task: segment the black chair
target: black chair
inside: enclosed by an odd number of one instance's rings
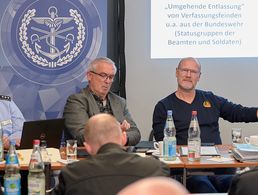
[[[154,141],[154,130],[152,129],[149,135],[149,137],[148,141]]]

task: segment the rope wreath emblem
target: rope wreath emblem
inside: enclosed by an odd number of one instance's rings
[[[34,9],[28,10],[24,15],[22,19],[22,23],[19,29],[19,39],[21,43],[24,54],[36,64],[42,67],[47,67],[51,68],[60,67],[67,64],[73,60],[77,56],[78,56],[83,46],[83,41],[85,40],[86,32],[82,17],[77,10],[69,9],[70,17],[57,17],[57,10],[54,6],[49,8],[49,13],[52,17],[36,17],[36,10]],[[42,21],[46,25],[51,29],[51,33],[47,31],[34,27],[31,29],[41,32],[45,33],[46,35],[40,37],[38,34],[34,34],[30,37],[27,36],[28,25],[30,24],[32,20],[34,20],[42,25]],[[63,32],[73,29],[72,27],[65,29],[59,30],[60,26],[62,25],[62,21],[70,22],[68,21],[73,20],[77,27],[77,34],[75,39],[73,34],[69,34],[65,36],[59,35]],[[63,50],[61,52],[56,46],[54,41],[56,37],[63,39],[68,43],[65,45]],[[50,46],[50,53],[42,50],[39,44],[41,39],[45,39],[47,44]],[[72,43],[77,40],[72,49],[70,43]],[[31,41],[32,45],[34,45],[33,49],[30,47],[29,40]]]

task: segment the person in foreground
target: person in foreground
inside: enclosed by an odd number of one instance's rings
[[[120,191],[117,195],[185,195],[189,194],[182,184],[170,178],[164,177],[152,177],[148,178],[142,179],[131,184],[126,187]]]
[[[109,195],[113,195],[129,184],[135,181],[146,177],[155,176],[169,176],[170,172],[168,167],[158,160],[151,157],[141,157],[136,154],[126,152],[123,146],[127,140],[125,132],[121,130],[121,127],[118,121],[111,115],[102,113],[91,117],[87,122],[85,127],[84,136],[85,141],[84,144],[85,148],[91,156],[84,160],[70,164],[61,170],[59,177],[59,184],[54,191],[54,194],[74,194]]]
[[[238,174],[233,178],[228,195],[257,195],[258,193],[258,187],[257,183],[258,179],[258,169],[257,167],[253,169],[240,174]]]
[[[8,149],[9,147],[9,141],[13,139],[14,140],[16,141],[16,146],[19,146],[22,132],[23,124],[25,120],[21,112],[15,103],[12,101],[10,96],[0,95],[0,124],[3,130],[3,141],[4,149]]]
[[[176,91],[158,102],[155,107],[153,115],[153,122],[152,126],[154,131],[154,136],[157,142],[164,138],[163,131],[167,115],[167,110],[173,110],[173,117],[176,129],[177,145],[187,145],[188,129],[190,123],[192,110],[196,110],[198,114],[198,120],[201,131],[201,142],[204,143],[222,144],[219,128],[219,119],[220,117],[231,122],[258,122],[258,109],[254,107],[245,107],[239,104],[235,104],[222,97],[215,95],[212,92],[195,89],[201,75],[201,66],[197,59],[190,57],[188,58],[184,58],[180,61],[176,71],[176,76],[178,84],[178,87]],[[193,193],[204,192],[226,192],[228,189],[233,175],[216,175],[214,176],[191,176],[187,181],[187,187],[189,191]],[[217,169],[217,173],[230,174],[235,172],[231,169]]]
[[[101,113],[108,113],[114,116],[120,123],[122,130],[126,131],[127,135],[127,141],[126,145],[136,145],[140,141],[141,137],[140,132],[131,116],[128,109],[126,105],[126,101],[122,98],[109,91],[112,84],[117,70],[115,65],[113,61],[108,58],[102,58],[104,57],[93,60],[89,65],[86,75],[88,82],[88,86],[80,91],[79,93],[71,95],[67,100],[64,110],[63,116],[65,119],[65,127],[66,125],[65,135],[66,139],[78,139],[78,145],[82,146],[84,141],[83,134],[85,124],[89,118],[96,114]]]

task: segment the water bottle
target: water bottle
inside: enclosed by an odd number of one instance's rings
[[[46,140],[41,140],[40,147],[40,148],[42,159],[44,163],[44,167],[45,181],[45,186],[46,192],[51,189],[51,159],[48,153],[47,148],[47,144]]]
[[[33,140],[33,149],[29,165],[28,184],[28,194],[31,195],[37,194],[38,195],[45,195],[45,180],[44,167],[44,163],[41,156],[40,148],[39,143],[40,145],[40,140]]]
[[[11,140],[10,143],[9,149],[6,158],[5,172],[4,179],[4,194],[7,195],[20,195],[21,193],[21,176],[19,171],[20,169],[18,158],[15,148],[15,140]]]
[[[3,131],[1,121],[0,123],[0,161],[1,163],[4,159],[4,153],[3,138]]]
[[[175,126],[173,120],[172,114],[172,110],[168,110],[167,113],[167,117],[165,126],[164,131],[163,145],[164,157],[165,160],[170,161],[176,160],[176,131]]]
[[[192,115],[191,120],[188,131],[188,160],[191,161],[200,161],[200,155],[201,143],[200,132],[200,128],[198,122],[197,115],[197,111],[192,111]]]

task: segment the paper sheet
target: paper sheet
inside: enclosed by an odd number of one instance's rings
[[[32,149],[23,149],[21,150],[16,150],[18,157],[20,165],[21,164],[29,164],[30,158],[32,153]],[[47,148],[48,153],[51,160],[51,162],[57,162],[61,159],[59,149],[53,148]]]
[[[216,147],[214,146],[201,146],[201,155],[206,156],[218,156],[219,154]],[[187,156],[188,154],[188,150],[187,146],[183,146],[179,149],[181,150],[181,155],[183,156]]]
[[[176,160],[172,161],[167,161],[163,159],[165,158],[159,158],[159,160],[167,164],[177,164],[183,162],[177,157],[176,156]]]
[[[215,156],[217,157],[213,157],[206,160],[213,161],[220,163],[225,162],[231,161],[235,160],[232,158],[228,158],[220,156]]]

